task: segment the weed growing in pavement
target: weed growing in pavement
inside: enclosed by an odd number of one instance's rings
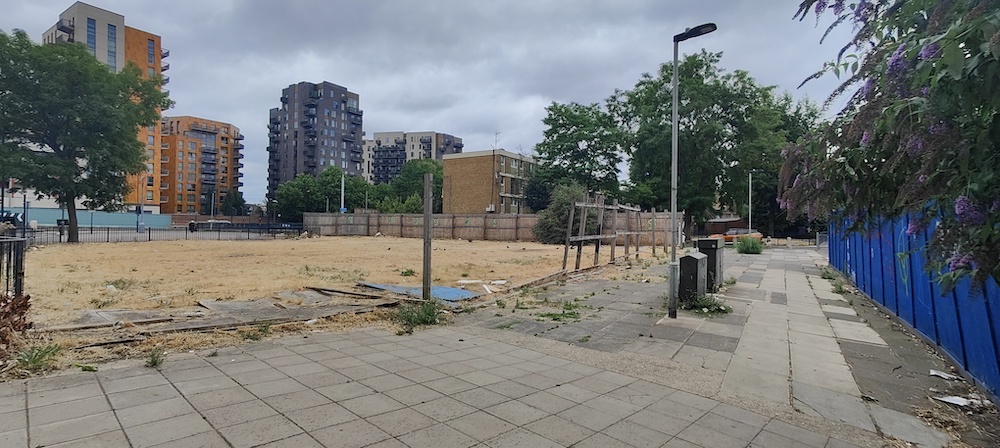
[[[579,339],[578,340],[577,342],[580,343],[588,343],[591,338],[590,334]]]
[[[736,243],[736,248],[738,253],[747,254],[758,254],[762,253],[764,247],[762,241],[757,238],[747,236],[739,238]]]
[[[679,308],[690,311],[696,314],[708,317],[713,317],[727,314],[733,312],[732,308],[710,295],[696,297],[694,300],[683,300],[679,302]]]
[[[33,346],[25,349],[18,353],[16,359],[19,366],[32,372],[39,372],[47,370],[51,368],[56,356],[61,348],[56,343],[44,346]]]
[[[738,280],[734,277],[730,276],[724,281],[724,285],[729,286],[734,285],[737,281]]]
[[[119,302],[119,299],[115,297],[111,297],[106,299],[94,298],[90,300],[90,303],[96,308],[100,309],[108,307],[113,305]]]
[[[431,325],[438,324],[440,320],[438,315],[440,308],[440,304],[434,301],[403,305],[397,311],[395,318],[404,327],[399,334],[412,334],[414,328],[418,326]]]
[[[162,365],[166,358],[166,353],[163,348],[157,347],[152,350],[149,354],[146,361],[145,366],[152,368],[158,368]]]
[[[553,312],[541,313],[536,314],[535,317],[543,319],[547,319],[558,322],[572,321],[579,320],[580,316],[577,311],[566,311],[564,310],[558,313]]]
[[[496,302],[495,302],[498,308],[502,309],[506,308],[506,301],[501,299],[497,299]]]
[[[509,321],[511,322],[504,323],[496,326],[495,328],[498,329],[508,329],[520,323],[519,321]]]
[[[844,285],[843,283],[839,281],[835,281],[833,284],[833,288],[832,290],[834,293],[843,295],[848,293],[849,291]]]

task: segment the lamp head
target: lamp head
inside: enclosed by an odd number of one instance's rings
[[[706,34],[710,33],[718,29],[715,23],[706,23],[692,28],[687,29],[685,32],[676,35],[672,38],[675,43],[683,41]]]

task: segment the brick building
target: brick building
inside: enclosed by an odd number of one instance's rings
[[[447,155],[443,156],[443,213],[510,213],[515,214],[530,212],[523,204],[525,186],[528,177],[535,167],[535,161],[530,157],[500,149]]]

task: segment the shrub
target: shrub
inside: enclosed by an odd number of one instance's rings
[[[403,332],[410,335],[415,327],[423,325],[434,325],[439,323],[439,319],[438,314],[440,306],[436,301],[431,301],[405,305],[399,308],[396,315],[396,320],[403,325]]]
[[[763,243],[760,239],[748,236],[737,239],[736,248],[739,253],[750,254],[760,254],[763,250]]]
[[[60,350],[59,346],[55,344],[44,346],[33,346],[22,351],[17,356],[17,361],[19,366],[27,370],[34,372],[44,371],[49,369],[54,361],[55,357]]]

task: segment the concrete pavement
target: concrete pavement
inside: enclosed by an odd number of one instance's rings
[[[490,309],[459,317],[452,326],[419,330],[407,337],[372,329],[340,333],[307,333],[256,344],[168,356],[161,369],[146,368],[138,361],[102,365],[97,373],[77,372],[0,384],[0,446],[8,447],[166,447],[337,446],[412,447],[483,446],[770,447],[791,446],[826,447],[881,446],[888,435],[924,446],[941,446],[951,439],[912,416],[865,400],[840,344],[848,343],[876,347],[885,344],[818,275],[822,257],[814,251],[771,249],[757,257],[739,256],[728,250],[726,276],[737,280],[723,295],[735,313],[713,320],[682,313],[679,319],[661,319],[663,284],[635,279],[660,276],[666,267],[654,263],[627,279],[573,281],[540,293],[555,300],[573,296],[590,308],[578,322],[541,322],[525,311]]]

